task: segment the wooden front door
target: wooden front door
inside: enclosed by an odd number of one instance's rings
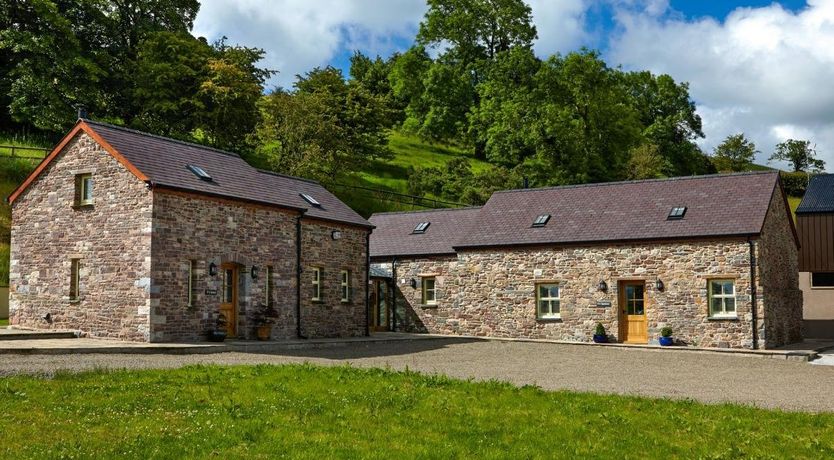
[[[369,326],[372,331],[389,331],[389,299],[388,284],[385,280],[375,279],[371,291],[371,322]]]
[[[645,283],[642,281],[629,281],[620,283],[620,325],[621,341],[625,343],[648,343],[648,337],[647,319],[645,311]]]
[[[225,263],[221,265],[222,281],[222,289],[220,309],[220,313],[225,316],[227,324],[227,337],[236,337],[237,316],[238,286],[239,277],[238,276],[238,265],[231,263]]]

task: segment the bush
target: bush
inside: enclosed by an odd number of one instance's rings
[[[602,335],[602,336],[606,335],[606,331],[604,327],[601,323],[597,323],[595,330],[595,335]]]
[[[673,331],[671,327],[663,327],[660,332],[662,337],[671,337],[673,333]]]
[[[809,181],[809,174],[802,172],[782,172],[780,174],[783,186],[785,191],[788,196],[801,197],[804,195]]]

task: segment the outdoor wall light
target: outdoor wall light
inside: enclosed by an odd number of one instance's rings
[[[259,269],[258,267],[253,265],[250,272],[252,280],[253,279],[257,279],[259,274]]]
[[[657,291],[663,291],[665,287],[663,281],[659,279],[658,279],[655,286]]]
[[[600,280],[598,287],[599,291],[606,292],[608,288],[608,287],[605,281],[604,280]]]
[[[332,231],[331,236],[333,240],[337,240],[341,239],[342,236],[341,231],[337,230],[333,230],[335,231]]]
[[[209,268],[209,275],[213,277],[217,275],[218,271],[218,269],[217,265],[213,262],[212,261],[209,265],[208,270]]]
[[[413,278],[411,278],[410,282],[410,286],[414,289],[418,288],[417,287],[417,280]]]

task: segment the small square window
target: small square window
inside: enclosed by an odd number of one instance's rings
[[[532,227],[544,227],[547,223],[549,220],[551,216],[548,214],[543,214],[538,216],[537,216],[532,225]]]
[[[93,204],[93,181],[92,174],[86,173],[88,174],[80,174],[76,176],[75,183],[75,197],[76,195],[75,204],[78,206],[88,206]]]
[[[710,316],[716,318],[737,318],[736,305],[736,301],[734,281],[729,279],[723,280],[709,280],[708,298]]]
[[[683,219],[687,209],[686,207],[673,207],[670,211],[669,215],[667,216],[667,220],[678,220]]]
[[[427,305],[437,305],[436,290],[436,279],[433,277],[424,277],[422,280],[422,304]]]
[[[430,222],[422,222],[418,224],[417,224],[411,233],[416,234],[421,234],[425,233],[430,224]]]
[[[536,289],[537,317],[540,319],[557,319],[561,318],[560,307],[560,284],[537,284]]]
[[[310,195],[305,193],[300,193],[300,196],[306,201],[310,204],[315,207],[321,207],[321,206],[320,202]]]
[[[346,303],[350,301],[350,271],[346,270],[342,270],[340,275],[341,283],[340,281],[341,302]]]
[[[811,275],[811,288],[827,288],[834,287],[834,273],[826,272],[812,272]]]

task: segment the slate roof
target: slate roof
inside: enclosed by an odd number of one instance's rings
[[[89,120],[82,120],[78,123],[88,127],[144,176],[155,187],[169,188],[201,194],[237,199],[301,211],[306,209],[305,216],[362,226],[371,226],[368,222],[317,182],[259,170],[251,166],[237,154],[191,143],[171,139],[121,127]],[[209,182],[201,179],[188,169],[187,165],[195,165],[206,171],[213,179]],[[314,197],[322,206],[316,208],[301,197],[300,193],[306,193]],[[10,198],[16,198],[17,191]]]
[[[441,226],[448,231],[427,231],[425,235],[408,235],[412,225],[432,213],[398,214],[395,218],[374,214],[369,220],[377,227],[371,237],[371,256],[376,257],[393,254],[402,255],[421,255],[438,250],[459,249],[494,246],[595,243],[733,236],[754,236],[760,234],[772,195],[778,184],[778,172],[760,172],[597,184],[503,191],[494,193],[482,208],[466,212],[469,225]],[[667,220],[671,208],[680,206],[688,208],[681,220]],[[539,228],[532,228],[533,221],[543,213],[551,216],[546,225]]]
[[[797,214],[812,213],[829,213],[834,212],[834,174],[824,174],[812,176],[806,191],[796,211]]]
[[[425,211],[380,213],[372,215],[369,220],[375,227],[370,240],[370,253],[372,257],[388,257],[401,256],[455,254],[453,245],[462,238],[481,209],[477,206],[469,208],[443,209]],[[430,222],[429,226],[423,234],[411,234],[415,227],[422,222]]]

